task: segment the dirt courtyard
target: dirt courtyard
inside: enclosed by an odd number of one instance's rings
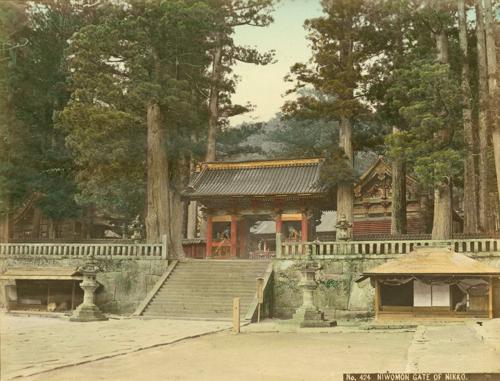
[[[398,329],[378,329],[368,330],[350,326],[316,330],[308,329],[294,331],[274,322],[244,327],[241,334],[235,335],[227,330],[219,331],[224,326],[192,322],[176,322],[159,320],[142,322],[129,334],[141,336],[141,328],[150,332],[152,328],[170,324],[170,329],[181,327],[187,332],[205,332],[211,329],[215,333],[183,339],[169,344],[101,359],[93,359],[86,362],[16,379],[45,381],[88,380],[144,381],[167,380],[342,380],[342,373],[376,372],[500,372],[500,320],[479,324],[474,322],[431,325],[420,325],[414,328]],[[4,362],[9,356],[9,347],[2,346],[2,357]],[[73,336],[59,343],[62,348],[78,338]],[[47,323],[64,328],[67,322]],[[68,356],[78,357],[76,352]],[[138,324],[125,322],[115,324]],[[94,348],[99,349],[99,342]],[[31,355],[36,359],[36,352]]]

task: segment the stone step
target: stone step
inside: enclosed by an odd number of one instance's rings
[[[204,298],[195,298],[188,296],[184,298],[178,297],[175,298],[171,296],[157,295],[153,300],[157,303],[162,303],[181,304],[185,303],[198,304],[212,304],[223,303],[225,304],[232,303],[234,298],[238,298],[231,295],[225,297],[213,297],[209,296]],[[254,296],[249,296],[245,297],[240,297],[240,303],[252,302],[254,300]]]
[[[224,279],[231,279],[233,280],[242,278],[250,280],[251,279],[255,280],[258,276],[263,275],[255,271],[251,271],[247,273],[243,273],[239,272],[229,273],[225,271],[219,272],[214,271],[209,274],[201,274],[193,271],[188,274],[179,273],[175,274],[173,272],[171,276],[176,275],[180,279],[210,279],[219,277],[224,276]]]
[[[225,269],[232,268],[237,270],[241,270],[260,269],[264,270],[268,267],[269,263],[268,262],[264,263],[256,263],[250,262],[242,263],[236,262],[226,263],[218,262],[220,263],[206,262],[199,262],[201,263],[195,262],[197,263],[179,263],[176,268],[185,268],[194,269],[192,268],[201,269],[211,269],[209,268]]]
[[[154,298],[157,299],[180,300],[187,297],[188,298],[198,300],[202,300],[210,298],[211,299],[218,299],[222,298],[226,299],[228,298],[232,299],[236,297],[240,297],[242,299],[252,299],[255,297],[255,293],[214,293],[202,294],[190,293],[182,292],[184,293],[167,292],[157,293]]]
[[[181,308],[183,307],[175,308],[169,308],[165,306],[156,306],[150,309],[148,313],[163,313],[161,312],[170,313],[176,313],[180,314],[182,312],[191,315],[202,315],[207,313],[211,313],[213,314],[217,313],[228,314],[232,314],[232,307],[228,308],[222,307],[218,307],[218,306],[210,308]],[[249,306],[243,306],[240,308],[242,314],[246,314],[247,310],[248,310]]]
[[[198,292],[208,290],[228,292],[241,292],[239,291],[248,292],[256,292],[256,285],[234,284],[225,284],[217,283],[205,284],[201,283],[191,284],[180,284],[176,283],[168,285],[166,283],[159,291],[171,289],[169,290],[183,291],[181,290],[194,291]]]
[[[168,317],[173,316],[180,318],[217,318],[232,319],[232,309],[228,310],[178,310],[162,310],[150,309],[144,316],[148,317],[153,316],[162,317]],[[246,315],[248,309],[241,308],[240,315],[242,317]]]
[[[142,315],[153,317],[219,318],[230,319],[232,315],[232,304],[235,297],[240,297],[241,316],[245,315],[255,299],[256,289],[256,278],[263,275],[268,267],[269,262],[235,261],[194,261],[179,263],[169,277],[150,302]]]
[[[184,304],[180,303],[170,304],[158,304],[158,303],[151,307],[151,310],[179,311],[183,310],[194,311],[221,310],[228,311],[232,310],[232,303],[207,304]],[[250,303],[243,303],[239,305],[241,309],[246,310],[250,305]]]
[[[147,314],[158,314],[156,315],[165,314],[173,314],[189,316],[198,316],[202,317],[206,315],[219,315],[232,316],[232,308],[222,308],[218,307],[212,308],[202,308],[198,309],[180,308],[156,308],[152,308]],[[246,308],[241,308],[240,312],[241,316],[246,314],[249,306],[246,306]]]

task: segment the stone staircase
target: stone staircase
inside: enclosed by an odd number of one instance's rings
[[[254,305],[256,294],[256,278],[264,276],[269,267],[270,263],[266,261],[232,260],[193,260],[177,263],[167,278],[148,302],[140,315],[151,318],[179,318],[202,319],[231,319],[233,298],[240,297],[240,304],[241,318],[244,319],[250,308]]]

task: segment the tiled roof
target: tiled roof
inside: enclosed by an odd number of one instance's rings
[[[201,164],[199,171],[193,178],[184,194],[190,198],[238,196],[256,196],[277,195],[281,196],[323,194],[323,190],[318,184],[321,159],[295,159],[293,160],[276,160],[230,163],[205,163]]]

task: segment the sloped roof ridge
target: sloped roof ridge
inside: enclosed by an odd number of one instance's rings
[[[401,274],[481,274],[487,275],[500,274],[500,269],[491,266],[469,257],[461,253],[456,252],[450,248],[430,247],[425,246],[416,248],[412,252],[394,260],[389,261],[365,272],[366,275]]]
[[[317,165],[323,161],[323,158],[304,158],[300,159],[283,159],[261,160],[244,161],[234,162],[205,162],[200,164],[201,170],[205,169],[212,170],[236,169],[265,168],[287,167],[302,166],[306,166]]]

